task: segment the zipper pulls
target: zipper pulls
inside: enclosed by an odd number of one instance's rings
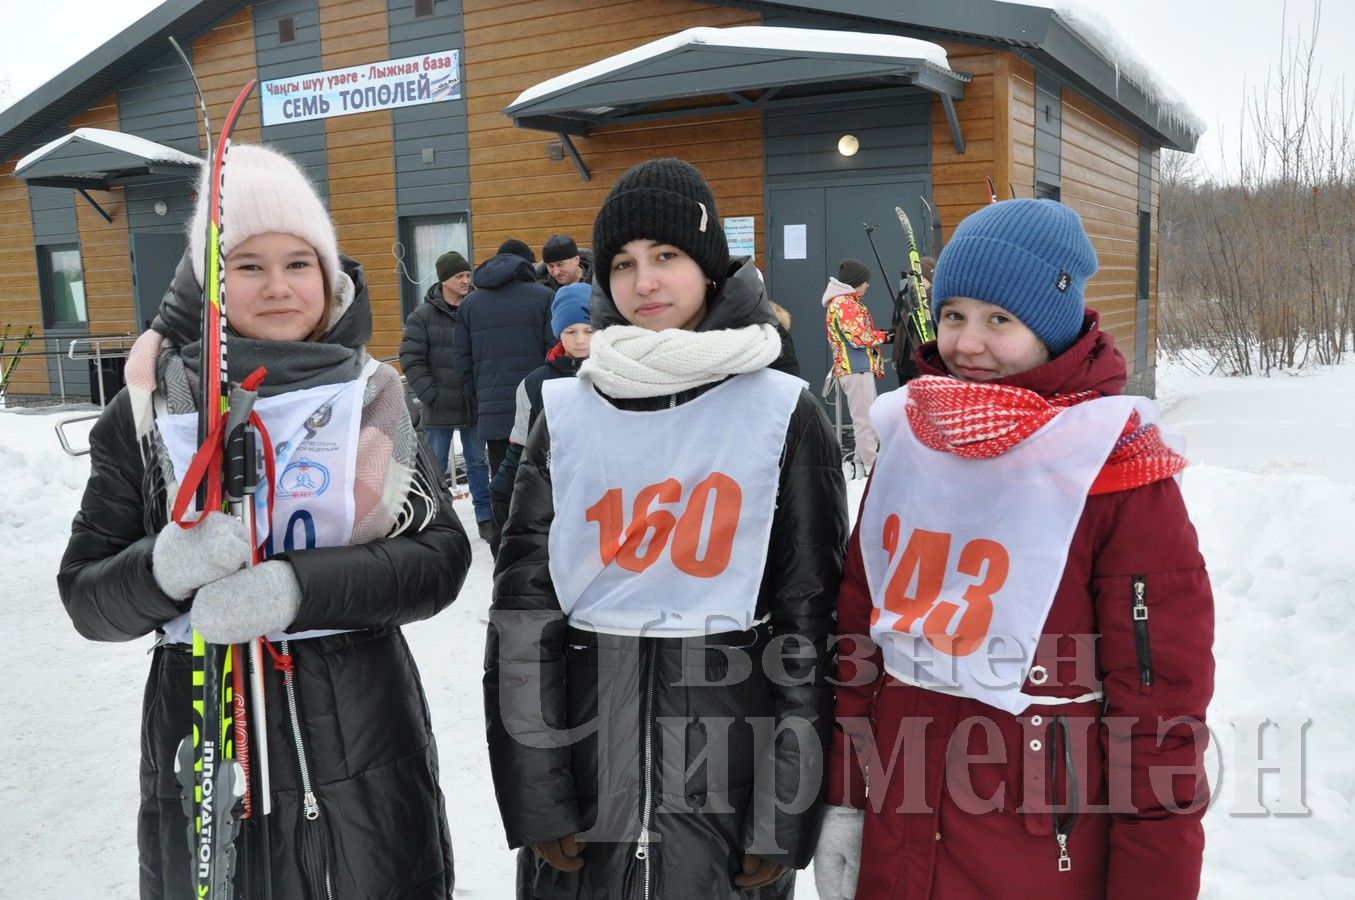
[[[1064,833],[1059,833],[1056,837],[1059,847],[1059,857],[1057,863],[1058,872],[1066,872],[1071,871],[1071,859],[1067,849],[1068,835]]]
[[[647,828],[642,827],[636,843],[636,848],[634,854],[636,859],[642,861],[648,858],[650,839],[650,835]]]
[[[1153,683],[1153,672],[1149,631],[1149,611],[1146,601],[1146,577],[1139,575],[1131,576],[1132,600],[1132,617],[1141,686],[1151,687]]]
[[[304,815],[307,820],[313,821],[319,818],[320,812],[318,801],[313,791],[305,791],[303,798],[303,809]]]

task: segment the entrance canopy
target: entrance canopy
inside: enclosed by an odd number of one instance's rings
[[[37,149],[20,160],[13,175],[33,186],[72,188],[78,190],[106,190],[132,180],[178,178],[194,178],[202,160],[197,157],[133,135],[96,128],[80,128]]]
[[[692,28],[539,83],[523,92],[504,111],[516,125],[568,135],[586,135],[595,127],[652,119],[700,116],[742,110],[775,108],[829,97],[853,99],[915,87],[933,91],[941,98],[958,149],[964,150],[952,101],[962,98],[970,76],[950,70],[945,50],[936,44],[900,36],[838,31],[759,26]]]

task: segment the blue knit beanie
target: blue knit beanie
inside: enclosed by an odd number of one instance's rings
[[[552,303],[552,315],[551,322],[553,332],[557,338],[570,326],[582,323],[587,325],[590,321],[590,301],[592,290],[592,282],[578,282],[558,288]]]
[[[962,296],[996,304],[1014,315],[1047,345],[1054,356],[1063,352],[1077,340],[1084,320],[1086,280],[1098,269],[1096,254],[1076,211],[1054,200],[1015,199],[990,204],[961,221],[936,263],[932,287],[932,314],[938,323],[942,303],[951,297]]]

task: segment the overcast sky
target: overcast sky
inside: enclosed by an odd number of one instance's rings
[[[1123,44],[1137,52],[1165,83],[1179,92],[1208,127],[1196,150],[1201,166],[1218,175],[1235,169],[1243,100],[1264,85],[1268,71],[1279,61],[1281,34],[1307,36],[1313,20],[1315,0],[1033,0],[1043,6],[1075,6],[1094,9],[1118,31]],[[32,91],[159,4],[154,0],[0,0],[4,28],[0,28],[0,92],[8,78],[11,100]],[[1317,50],[1323,97],[1339,89],[1347,97],[1355,96],[1355,0],[1323,0]]]

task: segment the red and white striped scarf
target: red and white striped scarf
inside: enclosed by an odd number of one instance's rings
[[[909,382],[906,413],[915,436],[928,448],[968,459],[991,459],[1004,453],[1032,435],[1064,409],[1101,396],[1090,391],[1044,397],[1030,390],[1006,385],[965,382],[946,377],[924,376]],[[1130,417],[1102,469],[1089,490],[1090,495],[1114,493],[1173,477],[1186,467],[1186,459],[1165,444],[1157,424],[1144,425],[1136,411]]]

